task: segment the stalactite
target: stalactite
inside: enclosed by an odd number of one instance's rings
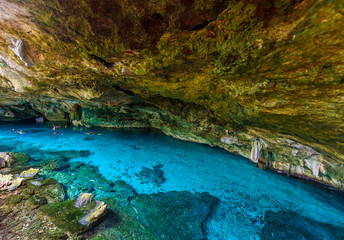
[[[256,163],[258,163],[258,162],[260,155],[261,145],[259,139],[255,139],[252,143],[251,156],[251,160]]]
[[[12,44],[8,47],[24,62],[26,66],[32,66],[34,65],[29,57],[26,53],[25,49],[24,42],[23,40],[19,40],[12,38],[10,39]]]

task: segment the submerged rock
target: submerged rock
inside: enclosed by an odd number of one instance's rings
[[[144,167],[142,169],[136,176],[140,179],[141,183],[149,183],[159,185],[164,183],[165,181],[164,176],[164,172],[160,169],[164,166],[161,164],[154,166],[153,169],[151,169]]]
[[[200,240],[207,239],[207,234],[205,228],[205,222],[211,218],[213,212],[217,207],[219,200],[207,193],[198,193],[194,194],[185,191],[183,192],[171,192],[152,194],[139,194],[129,202],[124,200],[119,196],[103,199],[108,206],[109,213],[104,221],[94,229],[83,235],[92,239],[137,239],[148,240],[171,239],[181,239]],[[128,184],[121,182],[119,186],[115,182],[115,188],[131,188]]]
[[[55,159],[51,161],[43,165],[45,166],[42,169],[43,172],[57,171],[62,169],[64,168],[68,168],[70,165],[67,161],[66,159]]]
[[[265,215],[265,221],[264,226],[260,235],[262,240],[287,239],[299,240],[308,239],[344,239],[344,227],[332,225],[327,223],[322,223],[302,216],[295,212],[287,211],[281,211],[277,212],[267,211]]]
[[[161,193],[146,195],[148,194],[140,194],[131,202],[130,206],[136,209],[139,221],[147,227],[155,230],[157,238],[163,238],[168,236],[169,239],[198,239],[196,240],[207,239],[203,228],[203,224],[208,218],[217,205],[219,200],[208,193],[199,193],[193,194],[189,192],[172,192]]]
[[[16,161],[16,165],[24,165],[28,162],[30,158],[27,154],[19,152],[20,153],[14,153],[13,156],[15,157]]]

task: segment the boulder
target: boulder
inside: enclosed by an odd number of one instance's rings
[[[79,208],[83,206],[88,204],[93,201],[93,195],[89,193],[80,193],[78,198],[77,199],[75,203],[75,207]]]
[[[30,169],[22,172],[19,176],[20,178],[24,178],[26,180],[31,179],[37,175],[39,171],[39,169],[31,168]]]
[[[79,221],[79,223],[85,226],[89,227],[95,224],[96,223],[106,214],[107,206],[103,201],[96,201],[97,204],[95,208],[94,208],[84,217]]]
[[[6,175],[0,174],[0,191],[5,190],[7,189],[9,185],[11,185],[13,179],[13,175],[9,174],[4,174]]]
[[[9,191],[13,191],[19,187],[22,183],[24,179],[25,178],[19,178],[21,177],[14,179],[11,184],[8,188]]]

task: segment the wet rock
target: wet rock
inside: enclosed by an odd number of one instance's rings
[[[66,200],[66,201],[54,203],[50,203],[40,208],[41,213],[46,214],[49,219],[57,226],[61,229],[69,232],[75,234],[79,234],[87,230],[95,224],[105,215],[106,211],[106,205],[104,202],[94,201],[89,202],[89,203],[78,208],[75,205],[76,201],[70,200]]]
[[[25,178],[19,178],[21,177],[17,178],[11,181],[11,184],[8,188],[9,191],[13,191],[19,187],[22,183],[24,179]]]
[[[80,193],[78,198],[77,198],[75,203],[75,207],[80,208],[80,207],[88,204],[92,201],[93,201],[93,197],[92,194],[88,193]]]
[[[38,187],[42,185],[43,184],[39,181],[32,181],[31,184],[35,186],[39,186]]]
[[[10,167],[11,165],[15,160],[14,156],[10,153],[6,152],[0,152],[0,169],[3,168]]]
[[[0,190],[6,190],[10,184],[11,184],[13,179],[13,175],[9,174],[4,174],[6,175],[0,174]]]
[[[114,190],[114,200],[115,198],[117,202],[118,201],[124,204],[129,204],[131,200],[133,200],[137,195],[137,194],[133,188],[122,180],[117,180],[114,184],[113,188]]]
[[[114,190],[112,182],[106,179],[101,175],[96,167],[88,165],[78,162],[70,163],[70,167],[57,171],[47,172],[49,171],[44,172],[44,176],[53,178],[66,186],[66,191],[69,198],[74,199],[78,197],[80,193],[85,192],[91,193],[95,197],[100,198],[109,197],[114,195]]]
[[[27,154],[19,152],[20,153],[14,153],[13,155],[16,160],[16,165],[24,165],[28,162],[30,158]]]
[[[160,164],[155,166],[151,169],[144,167],[142,169],[136,176],[140,179],[141,183],[149,183],[159,185],[164,183],[165,181],[164,176],[164,172],[160,169],[164,166]]]
[[[79,121],[81,119],[82,115],[82,107],[78,104],[74,104],[70,113],[70,120],[71,122],[75,121]]]
[[[65,168],[68,168],[70,165],[66,160],[62,159],[56,159],[47,163],[42,169],[43,172],[56,171],[58,171]]]
[[[80,220],[79,219],[79,223],[85,226],[89,227],[93,225],[99,221],[106,213],[107,206],[104,202],[100,201],[96,201],[96,205],[94,209],[93,209],[84,217]]]
[[[30,179],[31,179],[37,175],[39,171],[39,169],[31,168],[30,169],[22,172],[21,173],[19,176],[20,178],[24,178],[25,180]]]
[[[30,183],[34,186],[33,188],[37,196],[44,197],[46,198],[48,203],[52,203],[59,202],[65,200],[66,196],[65,191],[62,185],[58,183],[58,181],[54,179],[50,178],[46,179],[41,182],[35,181],[31,181]],[[36,185],[34,184],[39,183]]]
[[[32,196],[25,202],[28,208],[32,210],[33,209],[39,208],[40,207],[48,203],[47,199],[44,197],[34,195]]]
[[[70,200],[64,201],[65,197],[63,186],[54,179],[49,178],[42,181],[33,180],[27,181],[30,177],[39,172],[32,168],[19,174],[28,178],[21,178],[16,175],[9,174],[5,175],[0,175],[0,190],[11,190],[1,192],[0,205],[0,219],[1,225],[0,232],[0,236],[5,239],[66,239],[67,237],[74,238],[78,234],[87,230],[101,218],[105,214],[106,208],[102,202],[96,203],[94,200],[79,208],[74,207],[75,201]],[[78,223],[84,216],[88,226]]]
[[[6,175],[0,174],[0,191],[9,190],[9,191],[13,191],[19,187],[25,179],[20,177],[16,177],[11,174],[4,174]]]

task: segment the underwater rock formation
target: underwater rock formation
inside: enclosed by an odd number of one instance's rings
[[[153,167],[153,169],[150,169],[144,166],[140,172],[135,175],[140,179],[141,183],[149,183],[157,185],[160,185],[164,183],[165,181],[164,177],[163,176],[164,172],[160,169],[164,166],[161,164],[158,165]]]
[[[297,212],[283,211],[277,212],[267,211],[265,215],[265,219],[266,223],[263,229],[260,238],[264,240],[276,239],[276,235],[280,239],[340,239],[344,237],[344,231],[343,227],[323,223],[310,219],[300,216]],[[328,229],[325,232],[324,229]],[[294,231],[289,231],[292,229]]]
[[[5,175],[0,174],[0,190],[1,194],[0,201],[0,236],[9,239],[77,239],[81,238],[94,239],[134,239],[138,237],[149,240],[165,238],[178,239],[206,239],[204,224],[216,208],[220,200],[207,193],[191,193],[186,191],[180,192],[175,191],[171,192],[151,194],[137,194],[131,186],[120,180],[110,184],[112,189],[106,187],[104,183],[99,191],[110,191],[114,194],[99,201],[94,199],[92,194],[82,192],[82,186],[73,186],[80,193],[77,199],[66,199],[64,187],[56,180],[52,178],[42,179],[42,176],[36,176],[31,180],[18,177],[27,174],[27,170],[22,171],[18,174],[13,174],[19,170],[13,168]],[[96,181],[103,178],[97,171],[92,172],[88,171],[90,177]],[[21,179],[21,184],[9,191],[8,187],[17,179]],[[83,172],[79,164],[73,171],[81,176]],[[107,194],[98,193],[99,197]],[[73,168],[72,164],[67,168]],[[6,180],[7,184],[3,184]]]
[[[43,116],[48,120],[70,121],[79,126],[126,127],[157,127],[167,134],[185,140],[199,142],[221,147],[250,159],[252,144],[257,137],[262,143],[259,160],[256,154],[253,160],[263,169],[268,168],[288,174],[313,179],[343,189],[344,164],[344,114],[343,61],[344,41],[343,29],[344,17],[342,0],[295,0],[258,0],[231,1],[223,0],[201,1],[176,0],[150,1],[113,1],[77,0],[42,1],[0,0],[0,120],[10,120],[29,119]],[[16,47],[9,48],[9,39],[13,39]]]

